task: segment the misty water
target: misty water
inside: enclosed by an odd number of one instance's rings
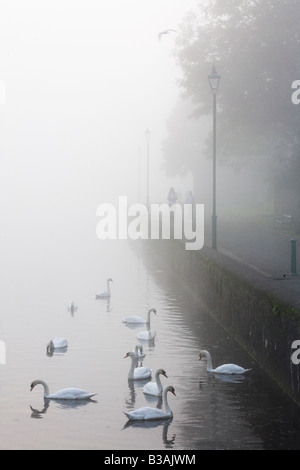
[[[45,253],[42,258],[36,253],[12,260],[6,271],[6,288],[1,291],[1,339],[6,344],[6,364],[0,365],[0,449],[50,449],[155,450],[248,449],[296,449],[300,447],[300,410],[237,343],[212,319],[205,307],[188,296],[183,281],[173,276],[157,263],[148,247],[137,242],[92,242],[86,250],[67,253]],[[161,406],[157,398],[147,398],[143,393],[143,384],[149,380],[129,382],[127,377],[131,360],[123,357],[139,343],[135,335],[145,326],[127,327],[121,318],[134,314],[146,317],[147,310],[154,307],[158,315],[152,315],[150,328],[157,331],[154,343],[143,342],[145,357],[142,364],[155,370],[161,367],[167,371],[168,379],[162,377],[163,384],[173,384],[177,396],[169,395],[169,403],[174,415],[172,419],[149,423],[129,423],[123,412],[146,405]],[[70,402],[54,401],[44,402],[42,386],[37,386],[30,392],[30,382],[38,378],[47,381],[51,393],[65,387],[78,387],[97,394],[92,401]],[[243,377],[218,377],[207,373],[205,360],[199,361],[199,351],[202,347],[211,351],[214,365],[230,361],[253,369]],[[67,337],[69,345],[66,351],[46,355],[46,345],[50,339],[59,336]],[[96,293],[106,288],[107,277],[112,277],[110,302],[95,299]],[[73,314],[66,308],[71,298],[77,302],[78,308]]]

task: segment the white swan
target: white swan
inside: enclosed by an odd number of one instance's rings
[[[176,396],[174,387],[172,385],[164,386],[163,393],[163,398],[164,410],[158,408],[148,407],[142,407],[138,409],[128,412],[123,411],[129,420],[153,420],[171,418],[173,415],[173,413],[169,406],[167,399],[167,393],[170,392]]]
[[[143,318],[139,316],[130,316],[125,318],[121,318],[124,323],[135,323],[146,324],[150,324],[150,315],[153,311],[154,314],[156,314],[156,310],[153,308],[152,308],[148,311],[147,315],[147,319]]]
[[[207,361],[207,371],[209,372],[221,374],[242,374],[250,370],[252,369],[245,369],[242,367],[235,364],[225,364],[220,366],[215,369],[213,369],[212,365],[212,361],[210,353],[206,350],[201,350],[199,356],[199,360],[203,359],[202,358],[202,357],[206,357]]]
[[[156,396],[161,396],[163,392],[163,387],[160,379],[160,375],[164,375],[167,379],[168,377],[165,371],[165,370],[160,368],[155,373],[155,382],[149,382],[143,386],[143,393],[146,394]]]
[[[108,280],[107,278],[107,291],[101,292],[98,294],[96,294],[96,299],[104,298],[104,299],[106,298],[110,298],[111,294],[110,289],[110,282],[114,282],[113,281],[110,277]]]
[[[73,299],[68,305],[68,309],[72,314],[77,310],[78,306],[74,301]]]
[[[152,376],[152,369],[151,369],[147,367],[140,366],[142,367],[135,367],[137,363],[137,359],[135,357],[135,353],[131,351],[127,353],[124,357],[125,358],[130,357],[131,359],[131,366],[128,375],[128,379],[131,380],[146,379]]]
[[[66,399],[73,400],[84,399],[88,399],[96,395],[95,393],[89,393],[83,390],[76,388],[68,388],[62,389],[53,394],[49,394],[49,388],[45,381],[41,380],[38,379],[33,381],[30,386],[30,391],[32,391],[35,386],[39,384],[41,384],[44,388],[44,398],[47,399],[55,399],[59,400]]]
[[[154,339],[156,335],[156,331],[148,330],[143,330],[145,331],[141,331],[136,335],[137,337],[137,339],[148,341],[154,340]]]
[[[68,347],[68,343],[67,339],[58,337],[50,341],[47,345],[47,351],[51,351],[55,349],[59,349],[66,348]]]
[[[135,355],[135,358],[138,359],[144,359],[146,355],[143,351],[143,346],[141,344],[137,344],[135,347],[135,350],[133,351]]]

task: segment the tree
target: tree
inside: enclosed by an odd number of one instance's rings
[[[194,107],[194,118],[211,113],[212,103],[207,77],[214,63],[221,76],[220,91],[218,97],[218,159],[235,166],[243,166],[256,159],[258,167],[270,177],[278,174],[291,158],[299,144],[299,108],[292,103],[292,84],[295,79],[300,78],[300,35],[299,30],[300,4],[299,0],[212,0],[200,2],[197,10],[188,14],[182,23],[176,45],[175,58],[182,71],[182,78],[179,84],[184,96],[190,99]],[[193,153],[187,157],[187,152],[177,153],[177,159],[185,159],[185,164],[176,162],[166,150],[170,144],[164,142],[165,160],[173,159],[174,169],[179,171],[183,168],[193,168]],[[170,130],[168,141],[174,139],[174,133]],[[211,142],[206,152],[211,155]]]

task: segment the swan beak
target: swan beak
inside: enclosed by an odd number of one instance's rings
[[[202,359],[202,355],[200,353],[199,358],[200,361]]]
[[[129,354],[128,352],[124,357],[125,358],[127,358]]]
[[[32,391],[34,387],[32,385],[30,388],[30,393]]]
[[[172,390],[173,395],[177,396],[176,395],[175,390]]]

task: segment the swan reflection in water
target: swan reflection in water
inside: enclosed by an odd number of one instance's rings
[[[138,381],[128,379],[128,382],[129,394],[128,398],[125,398],[125,402],[126,408],[131,409],[132,409],[133,404],[134,406],[136,402],[136,389],[142,389],[144,386],[149,380],[149,378],[145,378],[147,379],[143,379],[137,380]]]
[[[134,381],[130,380],[128,380],[129,396],[128,398],[125,398],[125,402],[126,408],[127,408],[131,409],[132,407],[136,402],[136,394]]]
[[[46,414],[50,406],[50,402],[51,402],[51,406],[57,406],[58,408],[65,409],[73,409],[81,407],[86,406],[90,403],[97,403],[97,400],[92,399],[86,400],[57,400],[53,401],[49,399],[44,399],[44,405],[42,409],[39,409],[35,408],[31,405],[30,404],[31,414],[31,418],[37,419],[41,419],[43,417],[42,415]]]
[[[169,439],[168,438],[168,430],[171,423],[172,423],[173,417],[171,417],[164,420],[142,421],[136,421],[128,420],[125,424],[122,430],[124,430],[128,428],[137,428],[152,429],[157,428],[161,426],[162,428],[162,440],[165,447],[166,448],[173,448],[173,447],[175,443],[176,434],[172,434],[174,435]]]
[[[226,384],[236,384],[236,385],[244,383],[244,381],[248,379],[243,375],[232,375],[208,373],[207,377],[204,379],[203,377],[199,382],[199,390],[202,391],[205,389],[208,384],[215,384],[216,382],[220,382]]]
[[[32,405],[30,405],[30,408],[32,412],[31,414],[31,418],[40,419],[42,418],[41,414],[46,414],[48,408],[50,403],[50,400],[44,400],[44,407],[41,409],[37,409],[32,407]]]
[[[247,378],[243,375],[240,375],[212,374],[209,373],[208,380],[210,381],[214,380],[213,381],[225,382],[228,383],[239,384],[243,383],[246,379]]]

